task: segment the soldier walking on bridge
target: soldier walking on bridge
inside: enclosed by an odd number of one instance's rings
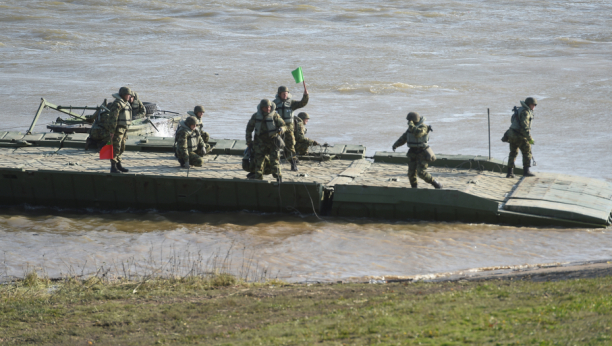
[[[247,145],[254,151],[255,169],[254,174],[249,174],[248,178],[262,180],[264,172],[264,164],[267,158],[269,158],[270,168],[274,177],[280,182],[282,181],[280,166],[280,151],[284,146],[280,138],[287,129],[285,123],[278,113],[274,109],[274,105],[269,99],[262,99],[257,108],[257,112],[253,114],[246,127],[246,139]],[[255,134],[253,138],[253,131]]]
[[[417,175],[426,182],[431,184],[437,189],[444,187],[430,175],[427,171],[429,161],[435,161],[435,155],[428,145],[429,135],[432,131],[432,127],[424,124],[425,118],[414,112],[409,112],[407,117],[409,128],[393,145],[393,152],[397,148],[407,143],[409,150],[407,154],[409,170],[408,171],[408,177],[412,188],[417,188]]]
[[[514,178],[514,168],[516,158],[520,149],[523,159],[523,176],[528,177],[535,176],[530,171],[531,162],[532,158],[531,147],[534,143],[531,133],[531,126],[534,116],[533,110],[537,105],[537,101],[532,97],[528,97],[524,101],[520,101],[521,108],[514,107],[514,112],[511,119],[511,125],[504,135],[502,141],[510,143],[510,151],[508,159],[508,167],[507,178]]]

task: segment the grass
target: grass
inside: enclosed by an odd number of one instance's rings
[[[69,279],[53,282],[30,271],[22,280],[0,287],[0,344],[109,344],[136,345],[167,344],[239,345],[352,345],[357,344],[420,345],[612,345],[612,281],[611,277],[550,282],[510,281],[368,284],[289,284],[274,280],[250,283],[229,274],[172,278],[152,278],[107,280],[96,276],[83,280]]]

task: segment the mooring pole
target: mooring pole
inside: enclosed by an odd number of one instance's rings
[[[488,122],[488,129],[489,147],[489,162],[491,159],[491,145],[490,128],[490,112],[489,108],[487,108]]]

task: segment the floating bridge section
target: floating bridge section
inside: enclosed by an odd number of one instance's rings
[[[246,143],[239,140],[211,140],[215,147],[211,154],[205,157],[204,167],[187,170],[179,168],[173,153],[173,137],[138,137],[129,140],[124,158],[125,164],[131,171],[126,174],[109,174],[109,162],[99,160],[96,152],[84,150],[86,134],[70,134],[44,133],[27,135],[17,132],[0,132],[0,205],[29,204],[56,207],[82,208],[226,211],[245,210],[267,212],[290,212],[311,213],[343,217],[362,217],[407,220],[411,219],[508,224],[526,226],[608,227],[612,208],[612,184],[600,180],[552,173],[538,173],[536,177],[507,179],[503,162],[478,156],[454,155],[438,155],[438,160],[431,164],[430,172],[445,185],[443,190],[436,190],[421,181],[418,189],[411,189],[408,178],[405,153],[377,152],[372,160],[365,160],[365,146],[336,144],[323,152],[301,157],[300,172],[290,172],[286,163],[281,185],[268,175],[263,181],[247,180],[240,164]]]

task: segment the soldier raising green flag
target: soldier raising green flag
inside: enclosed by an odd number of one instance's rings
[[[304,93],[301,101],[297,101],[293,100],[288,88],[284,86],[279,86],[275,100],[276,110],[284,121],[287,128],[284,135],[285,149],[285,157],[291,159],[291,171],[298,171],[295,148],[294,125],[294,111],[307,105],[309,99],[309,95],[304,81],[301,67],[299,67],[291,73],[297,83],[302,82],[304,87]]]

